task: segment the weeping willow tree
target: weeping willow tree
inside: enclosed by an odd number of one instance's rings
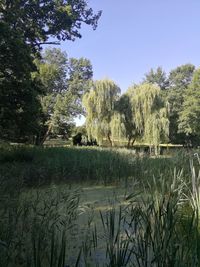
[[[115,142],[116,140],[119,145],[119,142],[123,140],[125,136],[126,132],[126,131],[125,127],[123,123],[123,119],[122,115],[115,110],[113,113],[110,124],[111,130],[112,144],[115,145]]]
[[[136,86],[128,90],[132,92],[132,107],[134,122],[138,130],[142,137],[143,141],[149,143],[151,147],[153,145],[155,149],[155,153],[157,154],[159,145],[162,141],[166,141],[168,137],[169,133],[169,127],[168,110],[167,105],[165,105],[162,99],[161,95],[161,91],[159,87],[153,84],[143,83],[143,84]]]
[[[92,88],[89,92],[84,95],[83,100],[83,105],[85,109],[86,113],[86,127],[89,139],[96,139],[101,146],[104,138],[106,138],[112,147],[112,120],[114,113],[115,102],[119,98],[120,90],[118,86],[111,80],[106,79],[104,80],[95,81]]]

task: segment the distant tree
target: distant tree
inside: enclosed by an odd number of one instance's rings
[[[192,81],[185,91],[183,105],[182,111],[180,112],[179,123],[179,128],[180,132],[182,132],[186,134],[188,140],[189,139],[193,144],[193,141],[198,139],[200,142],[200,69],[197,69],[194,73]]]
[[[146,72],[144,80],[145,83],[149,83],[154,84],[160,87],[161,90],[163,90],[167,89],[169,84],[168,80],[166,76],[166,73],[161,69],[163,68],[159,67],[154,71],[152,68],[147,74]]]
[[[83,104],[85,108],[86,114],[86,126],[89,139],[96,139],[99,144],[101,145],[104,138],[108,140],[112,147],[111,130],[111,123],[116,101],[119,97],[120,89],[113,81],[107,79],[105,80],[101,80],[94,82],[92,88],[89,92],[85,94],[83,100]]]
[[[35,73],[36,78],[40,79],[42,82],[46,91],[46,95],[40,98],[45,117],[43,123],[42,129],[40,129],[40,143],[45,141],[48,135],[52,133],[58,133],[62,130],[67,136],[67,130],[70,130],[70,125],[73,125],[73,118],[83,112],[82,109],[81,100],[83,95],[88,89],[93,73],[91,64],[89,60],[83,58],[79,59],[68,59],[66,53],[61,52],[61,49],[47,49],[42,60],[36,62],[40,73]]]
[[[187,87],[191,82],[195,68],[195,66],[191,64],[187,64],[179,66],[170,72],[169,77],[169,81],[170,89],[175,88],[187,88]]]
[[[169,82],[168,99],[170,106],[170,134],[169,138],[172,143],[183,143],[185,138],[185,134],[183,133],[179,133],[178,129],[179,119],[179,115],[182,111],[183,106],[184,96],[186,90],[190,84],[192,80],[193,75],[195,68],[195,66],[191,64],[187,64],[180,66],[170,72],[169,77]]]
[[[162,99],[161,94],[161,90],[158,86],[151,84],[144,83],[133,88],[132,101],[134,122],[144,142],[147,142],[155,147],[156,153],[158,152],[158,146],[161,141],[166,141],[168,137],[169,132],[169,128],[168,111],[166,106]]]
[[[86,136],[87,134],[87,130],[85,124],[84,125],[78,126],[75,127],[74,130],[73,134],[76,135],[77,133],[81,133],[81,134]]]
[[[87,91],[89,91],[93,75],[93,71],[92,66],[90,60],[83,58],[78,59],[74,58],[69,58],[68,67],[68,89],[75,97],[75,102],[78,114],[83,114],[82,97]]]

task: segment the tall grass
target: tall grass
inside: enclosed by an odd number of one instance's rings
[[[190,175],[190,169],[187,163],[188,157],[184,154],[170,158],[158,158],[140,157],[136,155],[131,151],[123,149],[80,148],[47,148],[23,147],[17,148],[13,147],[8,149],[2,149],[0,156],[0,180],[11,180],[13,183],[13,179],[22,183],[26,186],[44,185],[46,184],[66,182],[86,182],[106,184],[124,182],[131,178],[143,182],[141,181],[152,183],[153,181],[153,176],[157,178],[161,177],[165,178],[173,176],[174,168],[180,169],[183,168],[184,170],[185,179],[189,179]]]
[[[191,204],[192,207],[199,222],[200,210],[200,170],[197,172],[195,168],[193,159],[190,159],[190,165],[192,181],[192,188],[188,191],[190,191],[190,195],[189,197]],[[199,157],[198,159],[199,164],[200,166]],[[197,155],[198,157],[198,154]]]
[[[23,266],[37,267],[42,266],[64,266],[65,260],[65,248],[67,240],[70,240],[70,232],[73,227],[77,216],[79,201],[79,192],[77,191],[62,189],[54,186],[46,189],[26,191],[15,197],[9,194],[1,195],[0,220],[0,248],[0,266],[4,267]]]
[[[185,209],[186,202],[185,193],[186,185],[181,184],[180,173],[173,178],[173,184],[169,183],[165,186],[169,189],[168,194],[158,194],[153,191],[144,198],[143,195],[131,194],[126,197],[127,202],[126,206],[122,205],[118,208],[114,206],[105,212],[100,212],[100,216],[102,222],[103,236],[100,229],[95,230],[95,249],[91,244],[90,251],[91,258],[95,258],[96,253],[100,251],[101,255],[100,259],[90,266],[103,266],[122,267],[126,266],[143,267],[145,266],[150,267],[178,267],[199,266],[199,246],[200,238],[198,229],[197,218],[192,210]],[[102,238],[104,246],[102,250]],[[158,183],[155,187],[160,188]]]
[[[139,157],[132,152],[124,149],[78,148],[35,148],[27,147],[13,148],[9,147],[1,150],[0,159],[0,266],[4,267],[23,266],[37,267],[94,266],[101,266],[122,267],[126,266],[143,267],[178,267],[199,266],[200,261],[200,236],[199,225],[200,207],[200,188],[199,161],[193,158],[189,161],[188,153],[177,154],[170,158],[159,158]],[[120,203],[117,197],[111,201],[108,209],[99,213],[92,211],[91,216],[87,212],[88,220],[84,230],[84,238],[76,236],[76,244],[74,244],[74,234],[78,226],[81,190],[75,190],[71,184],[81,184],[82,182],[109,185],[126,186],[123,200]],[[96,223],[96,216],[98,216],[101,223]]]

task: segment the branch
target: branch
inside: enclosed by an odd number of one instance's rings
[[[48,45],[60,45],[60,42],[42,42],[34,44],[34,46]]]

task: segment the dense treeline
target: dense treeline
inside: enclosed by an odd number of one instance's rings
[[[133,144],[136,139],[140,139],[140,141],[145,141],[158,147],[160,141],[167,141],[169,125],[168,114],[168,108],[165,104],[161,96],[161,89],[156,85],[146,83],[136,86],[130,87],[126,93],[120,96],[119,93],[119,89],[111,80],[96,81],[92,90],[84,96],[84,103],[87,114],[86,126],[89,136],[97,139],[97,141],[101,144],[104,138],[108,137],[111,147],[115,139],[127,139],[129,147],[131,142]]]
[[[122,141],[126,140],[128,147],[136,141],[145,142],[152,145],[157,149],[159,144],[163,142],[188,145],[197,145],[200,140],[199,124],[200,116],[200,69],[195,70],[195,66],[189,64],[185,64],[174,69],[167,75],[160,66],[155,70],[151,69],[145,76],[143,80],[140,84],[131,86],[126,92],[120,95],[120,90],[116,84],[112,81],[108,80],[97,81],[93,83],[93,87],[84,97],[83,102],[86,112],[86,126],[89,138],[94,138],[101,144],[106,138],[112,147],[114,140]]]

